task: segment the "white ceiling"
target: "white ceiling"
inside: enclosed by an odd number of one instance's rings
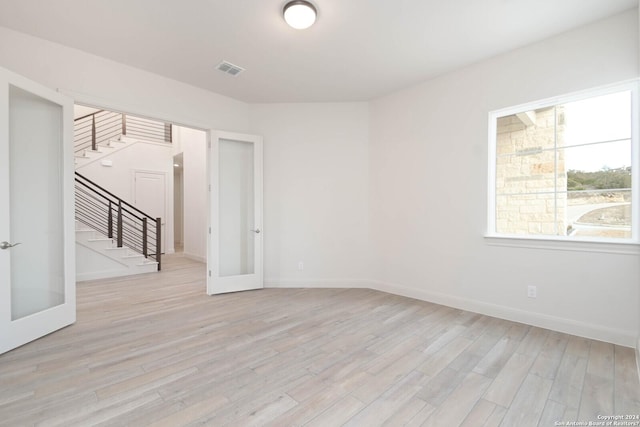
[[[281,15],[285,0],[0,0],[0,25],[50,40],[248,102],[364,101],[398,90],[442,73],[638,6],[638,0],[313,0],[319,11],[317,23],[308,30],[294,30],[285,24]],[[245,68],[245,72],[234,78],[216,70],[215,66],[223,59]]]

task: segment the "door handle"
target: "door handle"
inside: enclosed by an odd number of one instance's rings
[[[250,230],[251,231],[257,234],[258,234],[262,231],[258,228]]]
[[[4,242],[0,242],[0,249],[3,250],[9,249],[16,246],[21,244],[22,243],[10,244],[9,242],[3,241]]]

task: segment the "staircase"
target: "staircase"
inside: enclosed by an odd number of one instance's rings
[[[116,152],[126,148],[132,144],[137,142],[138,140],[121,135],[120,136],[101,143],[97,146],[96,150],[91,149],[87,149],[75,153],[75,165],[76,169],[80,169],[87,164],[95,162]]]
[[[77,280],[86,280],[136,274],[161,270],[161,218],[153,218],[77,172],[75,172],[75,190],[76,246],[78,250],[77,271]]]
[[[78,280],[86,280],[154,272],[158,271],[158,262],[150,260],[142,255],[125,247],[118,248],[115,241],[76,220],[76,241],[77,253],[81,253],[80,260],[83,265],[79,266]]]
[[[84,165],[98,160],[124,148],[133,143],[140,141],[166,143],[172,143],[172,125],[167,123],[157,121],[105,110],[100,110],[75,119],[74,126],[74,149],[76,170]]]
[[[152,272],[161,270],[161,218],[153,218],[76,171],[75,175],[77,280],[87,280]],[[90,162],[96,161],[124,148],[140,139],[153,142],[171,142],[171,130],[170,125],[107,111],[102,110],[76,119],[74,132],[75,140],[75,157],[76,169]]]

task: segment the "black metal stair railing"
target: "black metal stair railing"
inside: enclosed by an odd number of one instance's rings
[[[75,214],[76,220],[105,235],[110,239],[114,239],[118,247],[127,247],[143,255],[154,260],[158,263],[158,270],[161,270],[161,218],[153,218],[77,172],[75,172],[75,195],[76,205]]]
[[[110,111],[100,110],[75,119],[74,126],[75,155],[82,155],[85,150],[98,150],[99,146],[123,135],[153,142],[172,143],[172,128],[171,124]]]
[[[75,119],[74,126],[74,143],[76,156],[86,150],[97,150],[99,145],[107,142],[113,138],[118,138],[122,133],[122,114],[103,110],[98,111]]]

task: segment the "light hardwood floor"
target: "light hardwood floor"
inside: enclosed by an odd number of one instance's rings
[[[233,426],[402,426],[554,426],[556,421],[597,421],[599,415],[640,415],[640,392],[633,350],[371,290],[351,289],[270,289],[210,297],[204,293],[204,266],[180,257],[167,257],[163,273],[111,280],[85,282],[78,285],[78,321],[74,325],[0,356],[0,426],[145,425],[164,426],[194,425]]]

